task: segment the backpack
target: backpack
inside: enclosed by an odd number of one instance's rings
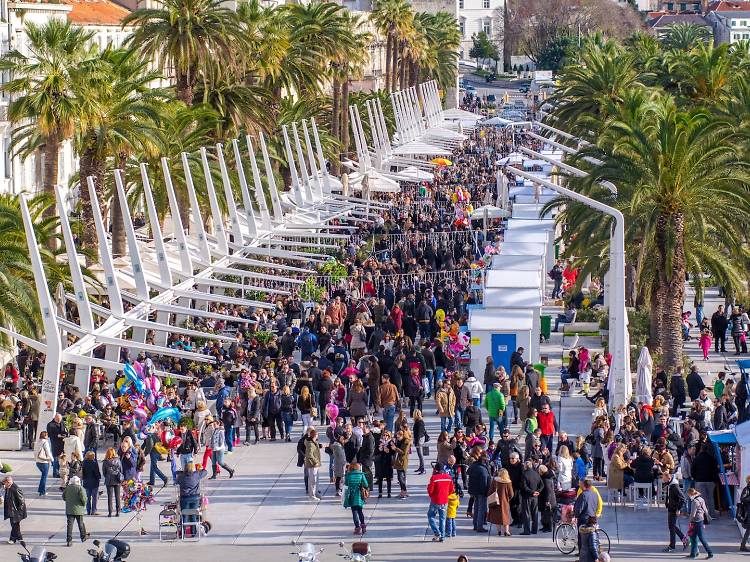
[[[745,503],[739,502],[736,507],[736,514],[735,518],[737,522],[741,524],[744,528],[748,528],[748,512]]]

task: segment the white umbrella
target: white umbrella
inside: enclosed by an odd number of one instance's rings
[[[645,345],[641,350],[637,364],[637,375],[636,400],[645,404],[651,404],[653,400],[652,389],[652,384],[653,362],[648,349]]]
[[[498,117],[491,117],[480,122],[480,125],[488,125],[495,126],[506,125],[510,123],[509,120]]]
[[[522,163],[524,159],[523,155],[517,152],[511,152],[508,156],[497,161],[497,164],[503,166],[514,163]]]
[[[483,218],[483,229],[485,240],[487,235],[487,223],[490,218],[508,218],[511,214],[509,211],[493,205],[484,205],[472,211],[470,217],[473,219]]]

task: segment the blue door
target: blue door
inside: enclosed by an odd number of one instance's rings
[[[510,334],[505,333],[501,334],[492,334],[492,356],[496,370],[500,365],[504,366],[507,373],[511,373],[510,363],[512,354],[516,349],[516,334]]]

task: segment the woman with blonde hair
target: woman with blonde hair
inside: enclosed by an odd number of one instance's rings
[[[313,426],[313,419],[312,412],[316,405],[314,396],[307,385],[303,385],[300,390],[300,393],[297,399],[297,408],[300,410],[303,427],[303,434],[306,434],[308,428]]]
[[[196,403],[196,410],[193,416],[194,427],[200,432],[203,428],[206,418],[211,415],[205,401],[199,400]]]
[[[108,504],[108,517],[112,517],[113,507],[114,502],[116,506],[116,517],[120,515],[120,486],[123,480],[123,474],[121,462],[114,448],[110,447],[106,452],[102,466],[102,471],[107,492]]]
[[[528,386],[524,385],[520,387],[518,398],[520,423],[523,427],[528,416],[528,414],[530,407],[530,401],[529,390]]]
[[[425,471],[423,449],[422,450],[423,445],[429,438],[428,434],[427,434],[421,410],[414,410],[412,433],[414,443],[419,461],[419,467],[415,472],[422,475]]]
[[[558,478],[559,483],[562,490],[568,490],[572,488],[573,476],[573,459],[567,446],[563,444],[560,448],[557,460],[558,468],[559,469]]]
[[[513,497],[514,492],[508,470],[502,467],[491,481],[488,496],[494,500],[494,494],[497,494],[497,501],[490,504],[488,508],[487,521],[492,524],[497,526],[498,530],[498,535],[511,536],[510,528],[511,518],[510,502]]]

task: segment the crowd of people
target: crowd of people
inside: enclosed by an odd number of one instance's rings
[[[559,424],[542,375],[517,349],[507,370],[489,357],[483,374],[469,371],[457,336],[467,324],[467,306],[482,301],[472,268],[486,245],[502,239],[502,226],[493,224],[485,232],[455,222],[465,215],[467,201],[454,198],[457,188],[468,191],[468,201],[487,203],[495,200],[497,161],[525,139],[523,134],[481,127],[453,154],[453,166],[437,169],[434,183],[405,190],[374,225],[362,224],[360,233],[339,259],[348,271],[344,278],[321,280],[321,302],[305,303],[299,293],[269,296],[276,306],[270,310],[211,304],[210,309],[237,318],[236,322],[193,318],[188,325],[206,331],[205,339],[171,334],[169,346],[214,356],[214,363],[201,366],[179,359],[122,352],[122,362],[138,362],[147,374],[157,368],[174,376],[162,382],[163,406],[179,410],[178,419],[153,422],[141,419],[116,378],[94,368],[87,390],[76,387],[67,375],[62,379],[54,420],[39,428],[39,383],[45,356],[20,346],[17,360],[5,368],[5,387],[0,398],[9,426],[21,429],[39,470],[38,495],[46,496],[50,487],[63,493],[69,543],[76,523],[82,542],[88,537],[83,517],[100,513],[98,498],[106,493],[108,517],[120,516],[124,484],[134,480],[150,486],[176,484],[184,510],[198,507],[203,480],[235,476],[227,457],[238,447],[267,442],[296,442],[297,460],[308,501],[320,502],[326,465],[332,491],[351,512],[355,536],[368,532],[363,508],[370,498],[393,499],[394,472],[399,500],[407,500],[413,487],[408,475],[429,473],[427,521],[437,543],[456,536],[462,504],[476,534],[493,531],[503,537],[549,533],[566,513],[579,523],[579,561],[590,562],[606,559],[596,531],[604,506],[600,490],[609,489],[618,495],[639,484],[633,496],[662,494],[668,512],[669,550],[675,550],[677,537],[697,555],[699,542],[711,556],[705,524],[727,505],[719,486],[719,464],[729,465],[732,459],[719,457],[706,432],[747,419],[747,383],[720,372],[713,388],[706,388],[697,367],[670,376],[656,369],[652,404],[634,403],[613,410],[608,406],[607,377],[611,356],[581,348],[571,351],[562,383],[566,391],[575,380],[594,405],[590,433],[570,437]],[[10,476],[5,479],[4,516],[12,522],[10,542],[22,540],[21,522],[27,515],[22,491]],[[565,267],[557,265],[553,298],[563,296]],[[429,432],[425,411],[436,411],[440,426]],[[684,534],[677,523],[680,512],[687,513],[691,525]],[[717,350],[725,345],[712,318]],[[229,344],[211,338],[214,333],[233,336]]]

